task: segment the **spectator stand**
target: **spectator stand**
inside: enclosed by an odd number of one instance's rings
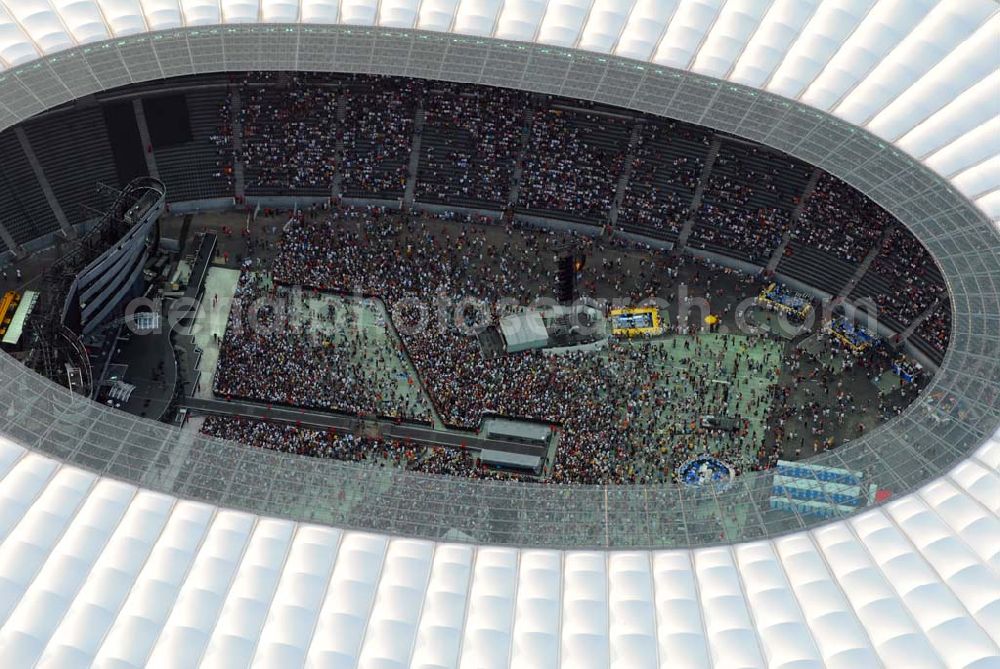
[[[940,365],[943,360],[950,339],[952,316],[949,300],[943,296],[930,312],[924,317],[908,340],[919,352],[925,355],[936,365]]]
[[[515,169],[520,156],[523,128],[530,115],[529,95],[522,92],[449,84],[435,84],[427,95],[415,195],[417,201],[454,205],[474,209],[503,209],[508,206]]]
[[[528,147],[526,152],[516,212],[592,225],[604,225],[607,221],[625,160],[634,117],[620,112],[599,107],[584,108],[551,99],[548,104],[534,112]]]
[[[913,235],[899,225],[893,225],[885,242],[878,252],[868,270],[849,294],[851,300],[869,299],[879,306],[879,318],[885,320],[891,329],[901,333],[919,316],[932,306],[945,292],[945,286],[939,270],[930,255]]]
[[[711,135],[706,129],[666,119],[649,118],[643,121],[632,161],[632,171],[618,212],[617,227],[627,232],[675,242],[690,212],[690,207],[702,170]]]
[[[344,138],[342,189],[344,198],[373,198],[383,200],[400,201],[404,194],[408,177],[415,115],[424,96],[425,83],[418,80],[359,75],[350,81],[345,90],[347,97],[343,128]]]
[[[785,155],[724,136],[706,184],[688,243],[691,246],[712,251],[758,265],[765,265],[782,242],[783,235],[788,228],[792,214],[808,181],[810,170],[806,165]]]

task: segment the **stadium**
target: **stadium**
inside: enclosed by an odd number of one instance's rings
[[[0,655],[6,666],[657,667],[1000,667],[1000,48],[1000,10],[984,0],[0,0]]]

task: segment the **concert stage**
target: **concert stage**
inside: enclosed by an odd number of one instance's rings
[[[558,305],[529,309],[501,318],[496,329],[503,343],[505,353],[511,353],[542,348],[556,354],[572,351],[589,350],[598,350],[606,345],[608,337],[608,323],[602,312],[594,308],[582,305],[568,306]]]
[[[109,368],[110,372],[106,384],[102,386],[97,396],[98,400],[134,415],[159,420],[167,410],[173,397],[179,376],[168,327],[163,327],[161,332],[153,332],[146,334],[131,334],[124,330],[116,343]],[[120,389],[131,387],[122,397],[116,398],[109,397],[109,391],[116,386]]]

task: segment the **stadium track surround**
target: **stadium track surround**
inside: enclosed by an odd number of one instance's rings
[[[904,414],[874,432],[811,462],[864,471],[899,496],[940,475],[979,448],[1000,426],[1000,249],[997,230],[985,216],[943,179],[897,149],[865,131],[816,110],[769,93],[697,75],[620,58],[498,40],[385,29],[293,25],[173,30],[69,50],[0,75],[0,128],[75,98],[127,84],[193,73],[263,69],[366,72],[495,85],[592,100],[700,124],[768,145],[822,168],[869,196],[911,229],[936,258],[949,289],[953,315],[951,342],[942,366],[928,388]],[[574,488],[468,481],[314,461],[235,447],[208,438],[184,444],[171,428],[121,414],[81,399],[31,373],[5,355],[1,357],[0,431],[20,444],[86,469],[175,495],[270,515],[434,540],[457,526],[476,542],[551,547],[663,547],[696,546],[776,536],[824,521],[767,509],[768,472],[741,476],[730,490],[719,492],[643,486]],[[747,523],[740,537],[676,522],[685,507],[701,504],[752,505],[760,521]],[[475,506],[496,511],[490,525],[462,527],[461,509]],[[964,418],[938,422],[934,416],[951,415],[955,399],[965,407]],[[334,501],[343,490],[358,502],[345,514]],[[601,519],[579,524],[581,517]]]

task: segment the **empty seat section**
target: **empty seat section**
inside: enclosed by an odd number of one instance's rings
[[[0,165],[0,222],[17,243],[24,243],[42,234],[37,231],[31,217],[24,208],[18,194],[9,184],[5,176],[3,167]],[[5,243],[2,250],[6,250]],[[0,239],[0,245],[4,240]]]
[[[3,184],[10,194],[11,199],[18,204],[16,211],[21,212],[21,217],[9,220],[5,215],[4,221],[16,241],[22,243],[59,229],[59,225],[30,165],[21,148],[17,138],[11,129],[0,134],[0,175]]]
[[[155,150],[155,157],[161,180],[165,183],[168,200],[172,202],[229,197],[233,195],[232,185],[223,177],[220,157],[212,138],[219,133],[219,111],[226,94],[226,85],[223,80],[201,85],[184,91],[190,117],[191,141]]]
[[[832,254],[792,241],[788,245],[776,268],[777,272],[816,287],[836,297],[850,280],[857,269],[856,265],[847,262]]]
[[[49,184],[70,224],[76,225],[98,216],[94,210],[102,211],[111,203],[107,193],[98,193],[98,182],[116,189],[120,186],[102,109],[97,105],[77,104],[66,110],[28,122],[23,126],[28,139]]]

